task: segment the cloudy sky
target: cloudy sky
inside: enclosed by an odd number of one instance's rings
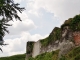
[[[5,43],[8,43],[9,45],[1,47],[2,48],[4,52],[2,52],[4,53],[0,52],[0,57],[7,56],[9,56],[17,54],[21,54],[26,52],[26,45],[27,41],[36,41],[43,38],[47,37],[51,31],[52,31],[54,27],[58,26],[58,27],[66,20],[71,17],[75,16],[76,14],[80,14],[80,0],[13,0],[17,3],[21,3],[20,4],[21,7],[25,7],[26,9],[22,14],[18,13],[22,20],[23,20],[22,22],[18,21],[10,22],[9,23],[14,25],[8,28],[10,32],[9,34],[6,34],[5,38],[4,36]]]

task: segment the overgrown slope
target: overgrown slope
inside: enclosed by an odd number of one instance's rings
[[[34,58],[30,57],[29,60],[58,60],[58,56],[59,50],[51,52],[47,52],[37,56],[37,57]],[[74,48],[65,55],[60,58],[59,60],[80,60],[80,47],[75,47],[77,48]]]
[[[44,53],[40,55],[36,56],[36,58],[34,58],[30,57],[29,60],[57,60],[58,59],[58,55],[59,51],[58,49],[57,51],[49,52]]]
[[[69,52],[65,55],[61,57],[61,60],[80,60],[80,46],[75,48],[74,48]]]
[[[49,36],[44,39],[38,40],[40,41],[40,45],[38,46],[40,50],[39,53],[36,54],[34,58],[32,58],[33,56],[33,52],[36,52],[34,51],[33,50],[35,45],[34,44],[38,42],[33,43],[35,42],[27,42],[30,44],[26,45],[30,48],[27,48],[27,55],[25,56],[28,56],[27,59],[29,58],[29,60],[59,60],[57,59],[62,60],[80,60],[80,56],[79,58],[80,54],[80,46],[79,48],[80,44],[80,14],[78,15],[77,15],[72,18],[70,18],[63,23],[59,29],[59,27],[55,27],[52,31]],[[59,53],[52,53],[54,52],[51,52],[55,50],[59,50]]]
[[[80,31],[80,15],[77,15],[72,18],[67,19],[69,20],[65,20],[65,21],[61,26],[61,28],[57,27],[55,27],[48,37],[44,39],[41,40],[42,46],[46,46],[55,41],[55,40],[59,40],[63,37],[61,36],[62,32],[67,25],[72,32],[79,31]]]
[[[1,57],[0,60],[25,60],[25,54],[19,54],[21,55],[16,55],[8,57]]]

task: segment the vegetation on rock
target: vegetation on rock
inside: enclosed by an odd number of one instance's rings
[[[42,46],[46,46],[53,42],[57,40],[60,40],[62,36],[61,35],[62,31],[66,25],[67,26],[68,26],[71,31],[80,31],[80,15],[77,15],[72,18],[70,18],[64,22],[65,23],[61,25],[61,28],[57,27],[54,28],[50,35],[46,38],[41,40],[41,42]]]
[[[28,51],[27,49],[27,54],[30,54],[30,56],[33,50],[33,46],[34,42],[28,42],[27,44],[28,46],[27,47]]]
[[[73,41],[74,42],[73,36],[71,36],[73,32],[75,32],[75,31],[80,31],[80,15],[76,15],[76,16],[74,16],[73,18],[70,18],[64,22],[64,24],[61,25],[61,28],[57,27],[54,28],[53,31],[51,32],[49,36],[44,39],[43,39],[39,41],[41,42],[42,47],[45,47],[48,46],[50,44],[54,43],[55,41],[61,40],[61,38],[65,38],[65,40],[68,40],[68,38],[70,38],[70,41]],[[65,55],[62,55],[62,57],[59,60],[80,60],[80,47],[75,47]],[[58,60],[59,57],[58,57],[58,53],[59,51],[56,51],[55,52],[53,51],[53,52],[46,52],[46,53],[44,53],[37,56],[37,57],[34,58],[30,57],[29,60]],[[65,31],[67,30],[65,28],[68,27],[68,30],[66,34]],[[62,33],[64,32],[64,37],[62,37]],[[67,34],[71,32],[71,35]],[[71,39],[72,39],[72,40]],[[32,46],[33,47],[33,46]],[[66,48],[66,47],[65,48]],[[57,52],[57,53],[56,53]]]
[[[63,56],[59,59],[58,54],[59,54],[59,50],[51,52],[47,52],[39,55],[34,58],[31,57],[27,60],[59,60],[57,59],[62,60],[80,60],[80,47],[75,47],[77,48],[74,48],[65,55]]]
[[[40,55],[36,56],[36,58],[33,58],[31,57],[27,60],[57,60],[58,59],[58,55],[59,51],[58,49],[57,51],[49,52],[44,53]]]
[[[59,60],[80,60],[80,46],[75,48],[74,48],[69,52],[65,55],[61,57],[61,59]]]
[[[80,15],[77,15],[72,18],[70,18],[64,22],[65,23],[61,26],[62,30],[65,26],[67,26],[73,31],[80,31]]]
[[[53,31],[51,33],[47,38],[41,40],[41,42],[42,46],[46,46],[53,42],[57,40],[60,40],[61,36],[61,29],[57,27],[55,27]]]

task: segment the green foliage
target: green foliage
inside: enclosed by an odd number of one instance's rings
[[[77,48],[74,48],[69,52],[65,55],[61,57],[61,59],[66,60],[80,60],[80,47],[75,47]]]
[[[31,54],[33,49],[33,46],[34,42],[27,42],[27,54]]]
[[[58,55],[59,51],[58,49],[57,51],[49,52],[44,53],[39,55],[34,58],[31,57],[27,60],[57,60],[58,59]]]
[[[19,7],[20,4],[18,3],[14,3],[14,0],[0,0],[0,18],[1,16],[0,21],[0,33],[3,37],[5,34],[5,32],[9,33],[8,29],[7,31],[8,26],[12,26],[9,24],[7,23],[15,18],[16,20],[20,20],[21,22],[21,18],[18,16],[18,12],[23,13],[21,12],[25,9],[23,7]]]
[[[57,40],[60,40],[61,36],[61,29],[57,27],[55,27],[53,31],[51,33],[47,38],[41,40],[41,42],[42,46],[46,46],[51,43]]]
[[[60,56],[62,57],[58,60],[67,60],[65,56]]]
[[[70,24],[73,18],[70,18],[64,22],[65,23],[61,25],[61,29],[62,29],[66,26],[70,26]]]
[[[1,17],[6,18],[4,19],[8,21],[13,20],[13,18],[21,20],[17,13],[18,12],[23,13],[21,12],[25,9],[18,6],[21,4],[17,3],[14,3],[14,0],[0,0],[0,5],[1,3],[0,8],[0,16],[3,16]]]
[[[80,15],[77,15],[72,18],[70,18],[64,22],[64,23],[61,27],[62,30],[65,26],[69,26],[69,28],[73,31],[80,31]]]
[[[75,31],[78,30],[76,31],[80,30],[80,15],[76,15],[73,19],[70,24],[70,28],[74,31]]]
[[[64,24],[60,27],[62,28],[55,27],[51,33],[47,38],[43,39],[40,41],[42,45],[43,46],[47,46],[52,43],[54,43],[54,41],[59,40],[60,40],[62,31],[66,26],[70,27],[68,28],[72,30],[70,31],[80,31],[80,15],[77,15],[72,18],[70,18],[64,22]],[[59,60],[80,60],[80,47],[76,47],[74,48],[65,55],[61,56],[61,58]],[[39,55],[35,58],[30,57],[29,60],[58,60],[58,54],[59,53],[51,52],[47,52],[45,53],[44,53],[40,55]],[[74,41],[73,39],[72,41]]]
[[[55,32],[53,36],[54,36],[54,40],[60,40],[61,36],[61,29],[59,27]]]
[[[80,60],[80,54],[78,55],[73,59],[76,60]]]
[[[0,32],[1,36],[4,36],[6,31],[8,33],[10,32],[7,30],[8,26],[12,26],[10,24],[6,24],[9,22],[5,21],[4,20],[3,18],[1,21],[0,19]]]
[[[47,52],[39,55],[34,58],[31,57],[27,60],[58,60],[58,59],[61,60],[80,60],[80,47],[76,47],[74,48],[65,55],[62,55],[60,59],[59,59],[58,54],[59,56],[59,50],[51,52]]]
[[[25,54],[20,54],[22,55],[16,55],[8,57],[1,57],[0,60],[25,60]]]
[[[50,35],[49,34],[49,39],[55,41],[55,40],[59,40],[61,37],[61,29],[57,27],[56,26]]]
[[[46,38],[41,40],[40,41],[42,45],[43,46],[47,46],[49,43],[49,37]]]

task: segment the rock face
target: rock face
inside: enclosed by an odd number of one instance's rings
[[[79,42],[78,37],[77,34],[80,36],[79,34],[80,34],[79,32],[74,32],[74,33],[70,31],[68,27],[66,26],[64,30],[63,29],[61,36],[62,34],[62,38],[60,40],[56,40],[50,44],[49,44],[46,46],[42,46],[41,42],[40,41],[40,40],[36,42],[34,42],[33,43],[30,47],[30,44],[29,46],[30,42],[27,43],[27,49],[32,52],[28,53],[30,54],[27,54],[27,58],[31,56],[31,57],[35,57],[34,58],[38,55],[46,52],[51,52],[59,49],[60,50],[59,55],[59,57],[62,55],[66,54],[69,50],[70,52],[70,48],[71,49],[75,46],[74,43],[71,41],[74,37],[75,42],[76,43],[75,44],[79,44],[77,43],[76,42]],[[34,47],[31,48],[32,45]],[[76,38],[75,36],[76,36],[77,36]],[[75,34],[76,34],[77,35],[75,35]],[[31,50],[32,50],[33,51],[31,51]],[[27,60],[28,60],[29,59],[27,59]],[[32,42],[31,42],[31,43],[32,43]]]
[[[51,52],[57,50],[59,50],[59,55],[58,55],[60,59],[61,55],[64,55],[69,52],[72,48],[80,45],[80,31],[79,24],[80,26],[80,21],[79,19],[77,23],[75,20],[77,17],[74,17],[72,21],[72,18],[68,20],[64,21],[66,22],[60,27],[62,28],[55,27],[51,33],[50,33],[49,37],[42,40],[40,40],[36,42],[27,42],[27,46],[26,59],[28,60],[29,57],[34,57],[34,59],[37,55],[47,52]],[[77,24],[77,26],[76,26],[73,24]],[[80,14],[78,17],[80,18]],[[73,27],[75,26],[75,28]]]
[[[67,41],[65,40],[59,45],[61,45],[60,48],[59,54],[59,58],[63,55],[67,54],[75,45],[74,45],[72,41],[71,43],[68,39]]]
[[[73,33],[73,34],[75,45],[80,45],[80,31],[76,32]]]

